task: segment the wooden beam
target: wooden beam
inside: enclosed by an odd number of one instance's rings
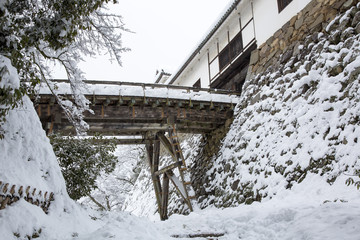
[[[163,176],[163,182],[162,186],[163,184],[162,189],[163,189],[162,196],[162,206],[161,219],[164,220],[168,219],[168,208],[169,190],[169,178],[166,173]]]
[[[171,143],[170,142],[164,134],[163,132],[160,132],[156,134],[158,135],[160,140],[164,147],[171,156],[172,156],[173,160],[177,161],[176,156],[172,149]]]
[[[179,162],[174,163],[159,170],[155,172],[155,175],[159,176],[160,175],[166,173],[168,171],[181,166],[182,165],[182,161],[177,161]]]
[[[154,144],[153,143],[154,147],[153,160],[152,159],[153,163],[154,173],[158,171],[159,169],[160,150],[160,141],[157,135],[155,135]]]
[[[161,220],[163,220],[162,217],[162,205],[161,201],[162,201],[161,191],[162,193],[160,181],[158,177],[154,174],[154,168],[152,163],[154,154],[154,148],[152,143],[148,144],[146,144],[146,148],[148,163],[150,167],[150,170],[153,184],[156,198],[158,207],[158,211],[160,215]]]
[[[158,206],[158,211],[160,215],[160,219],[162,220],[166,220],[167,218],[167,203],[166,198],[163,197],[163,188],[161,185],[159,176],[154,173],[158,171],[160,151],[160,142],[155,135],[155,140],[148,144],[146,144],[147,155],[148,159],[148,163],[150,167],[151,175],[153,183],[155,193]],[[168,185],[167,187],[167,195],[168,193]],[[165,202],[166,206],[163,205]],[[164,207],[166,210],[165,212]]]

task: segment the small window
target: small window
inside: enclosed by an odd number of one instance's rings
[[[235,38],[231,41],[229,45],[230,47],[230,58],[233,59],[239,55],[242,52],[243,48],[242,35],[240,31],[239,35],[238,33]]]
[[[222,51],[219,55],[219,69],[221,70],[230,63],[230,58],[229,45],[227,45]]]
[[[277,0],[278,4],[278,9],[279,13],[288,5],[293,1],[291,0]]]
[[[201,79],[198,79],[193,86],[195,88],[201,88]]]
[[[225,67],[243,51],[243,48],[242,35],[240,31],[230,42],[222,51],[219,55],[219,69],[221,70]]]

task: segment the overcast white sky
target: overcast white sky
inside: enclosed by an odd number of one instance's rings
[[[115,62],[111,64],[106,57],[101,57],[94,59],[90,59],[85,64],[81,64],[82,69],[86,74],[87,79],[92,80],[109,80],[145,82],[153,82],[155,78],[156,69],[163,69],[170,73],[174,73],[184,62],[204,37],[232,0],[132,0],[119,0],[119,2],[114,10],[120,15],[122,15],[127,28],[136,33],[134,34],[127,33],[123,35],[123,40],[124,46],[131,48],[130,52],[124,53],[122,59],[123,63],[123,67],[119,67]],[[60,74],[56,74],[55,78],[65,78],[65,76]]]

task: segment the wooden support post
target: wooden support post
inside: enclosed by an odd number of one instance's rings
[[[49,135],[53,133],[54,121],[54,117],[51,118],[51,123],[47,133],[47,135]]]
[[[51,116],[51,107],[49,103],[47,106],[47,116]]]
[[[167,208],[168,208],[169,190],[169,178],[166,173],[163,175],[163,179],[162,190],[163,188],[162,197],[162,206],[161,219],[164,220],[168,219],[168,213]]]
[[[161,178],[154,173],[158,171],[159,162],[160,148],[160,143],[159,139],[156,138],[155,140],[150,142],[146,144],[146,149],[147,153],[148,163],[150,167],[150,170],[154,188],[156,198],[158,206],[158,211],[160,215],[161,220],[166,220],[163,218],[162,209],[162,192],[160,180],[160,179]]]

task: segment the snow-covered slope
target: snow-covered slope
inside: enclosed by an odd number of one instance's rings
[[[48,215],[39,207],[29,203],[22,198],[18,201],[0,211],[0,240],[23,239],[40,236],[38,239],[54,240],[73,239],[106,239],[110,238],[121,239],[167,239],[166,235],[159,232],[154,225],[147,220],[137,218],[126,213],[108,214],[83,209],[68,196],[60,169],[49,141],[45,134],[32,103],[28,97],[24,97],[22,106],[10,111],[1,127],[4,132],[4,139],[0,140],[0,181],[12,185],[36,188],[36,194],[40,190],[44,192],[54,192],[54,199],[51,203]],[[11,78],[3,78],[1,83],[5,86],[19,86],[16,70],[10,66],[9,61],[4,61],[12,74]]]

